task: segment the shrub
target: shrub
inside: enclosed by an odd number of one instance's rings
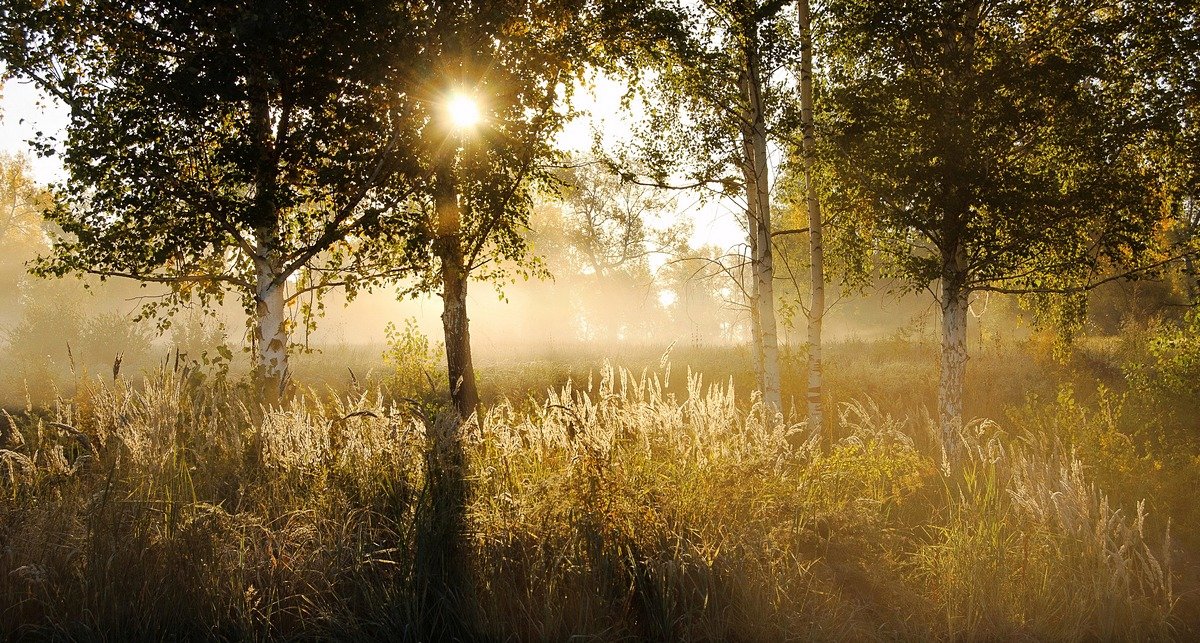
[[[389,322],[385,328],[386,343],[387,347],[383,354],[383,358],[390,371],[386,381],[391,391],[399,397],[416,398],[433,396],[439,389],[437,382],[444,380],[443,374],[444,349],[440,343],[435,347],[431,347],[428,337],[420,331],[414,318],[407,318],[403,329],[398,329],[394,323]]]

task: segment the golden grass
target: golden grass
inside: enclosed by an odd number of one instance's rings
[[[498,403],[462,427],[450,426],[407,401],[391,403],[378,391],[320,397],[310,393],[270,411],[249,404],[234,389],[197,387],[167,370],[138,384],[87,385],[45,417],[21,416],[0,455],[0,637],[233,639],[326,638],[426,639],[453,636],[504,640],[639,639],[697,640],[1042,638],[1047,639],[1164,638],[1175,634],[1169,540],[1146,530],[1141,506],[1113,508],[1068,446],[1057,437],[975,423],[966,437],[971,460],[961,473],[946,476],[921,423],[890,417],[868,401],[842,405],[834,442],[801,425],[764,417],[754,399],[739,399],[731,383],[706,384],[695,374],[635,373],[606,366],[594,379],[551,392],[535,404]],[[458,435],[461,454],[450,458],[431,449],[437,436]],[[455,515],[455,489],[466,490],[460,515]],[[458,476],[457,488],[439,477]]]

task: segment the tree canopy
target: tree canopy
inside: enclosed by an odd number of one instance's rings
[[[1148,141],[1156,122],[1144,79],[1127,60],[1131,52],[1130,25],[1137,19],[1131,9],[1108,2],[955,1],[924,4],[851,1],[829,3],[825,35],[829,141],[838,192],[827,202],[830,208],[858,218],[889,270],[912,288],[930,288],[938,282],[943,313],[942,431],[950,433],[961,423],[962,365],[965,361],[965,314],[971,292],[1066,293],[1089,289],[1112,265],[1128,269],[1142,264],[1171,202]]]
[[[353,289],[373,276],[347,253],[348,242],[373,238],[409,196],[413,133],[407,63],[413,44],[407,36],[411,17],[402,7],[376,2],[312,3],[283,0],[253,3],[92,1],[76,3],[8,2],[0,17],[8,73],[29,78],[71,108],[62,158],[68,173],[62,204],[48,217],[64,231],[36,268],[44,276],[81,272],[171,284],[171,296],[147,303],[147,313],[193,300],[220,300],[229,289],[256,319],[260,361],[270,358],[274,378],[286,373],[286,343],[298,296],[338,285]]]

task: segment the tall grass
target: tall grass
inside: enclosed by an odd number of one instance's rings
[[[550,392],[535,404],[499,403],[458,427],[407,401],[392,402],[377,391],[337,395],[303,394],[279,409],[254,406],[232,388],[198,386],[167,369],[139,384],[90,384],[46,413],[6,418],[0,465],[0,637],[241,639],[304,638],[428,639],[449,636],[518,640],[621,639],[739,640],[1011,637],[1068,638],[1142,638],[1172,636],[1174,596],[1167,538],[1146,533],[1141,507],[1111,507],[1068,446],[1052,437],[976,423],[967,437],[971,455],[966,471],[948,477],[927,444],[925,423],[890,417],[868,401],[842,405],[835,440],[765,413],[754,398],[739,399],[731,382],[709,384],[692,372],[672,387],[670,368],[637,374],[607,366],[594,378]],[[461,450],[451,458],[431,448],[449,442]],[[461,492],[461,516],[451,509]]]

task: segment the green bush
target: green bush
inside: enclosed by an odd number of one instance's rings
[[[407,318],[403,330],[390,322],[385,326],[386,349],[383,353],[383,359],[388,369],[388,374],[385,380],[390,390],[399,397],[416,398],[432,397],[443,387],[441,383],[444,379],[444,349],[441,344],[431,347],[428,337],[420,331],[414,318]]]

